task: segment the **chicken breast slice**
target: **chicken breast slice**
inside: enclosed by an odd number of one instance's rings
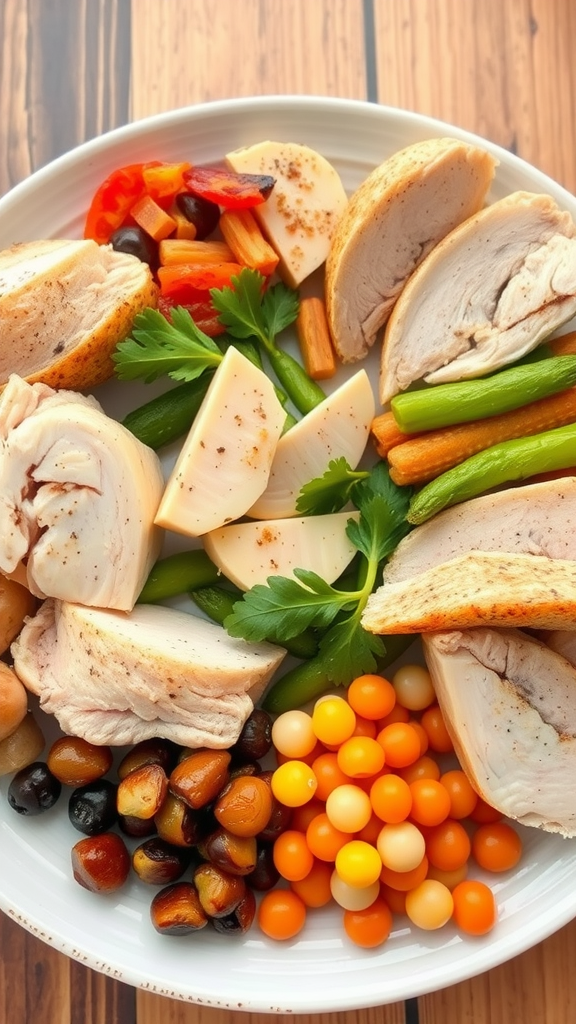
[[[493,178],[497,161],[485,151],[455,139],[439,138],[418,142],[394,154],[373,171],[353,195],[336,228],[326,265],[326,299],[328,320],[336,349],[344,362],[352,362],[363,358],[376,340],[410,274],[445,235],[481,208]]]
[[[386,584],[398,583],[414,577],[444,562],[471,551],[485,551],[529,554],[576,561],[576,477],[565,477],[560,479],[511,488],[475,498],[441,512],[416,528],[401,541],[384,569],[384,580]]]
[[[576,790],[572,782],[576,775],[576,670],[568,661],[537,640],[516,630],[477,629],[465,632],[436,633],[423,637],[424,654],[444,717],[460,762],[478,793],[491,805],[522,824],[569,836],[576,836]]]
[[[383,634],[406,634],[481,626],[556,629],[571,628],[576,620],[576,561],[555,559],[534,555],[474,551],[454,558],[430,569],[413,578],[397,583],[385,583],[369,597],[360,622],[368,632]]]
[[[30,619],[11,648],[16,673],[28,689],[39,696],[41,709],[55,715],[63,731],[97,744],[129,745],[154,736],[166,737],[183,746],[225,748],[236,742],[246,718],[287,651],[268,643],[252,644],[229,637],[224,628],[192,615],[163,606],[137,605],[129,615],[47,599],[34,618]]]
[[[431,251],[407,284],[387,324],[382,351],[380,393],[382,404],[420,378],[432,384],[476,377],[492,372],[529,352],[558,327],[576,314],[576,227],[569,213],[561,210],[550,196],[516,192],[478,212],[449,234]]]
[[[106,415],[94,398],[67,391],[56,392],[44,384],[30,385],[14,374],[0,397],[0,571],[19,580],[38,598],[50,596],[89,605],[131,610],[160,549],[163,533],[153,522],[163,489],[163,476],[158,456],[120,424]]]

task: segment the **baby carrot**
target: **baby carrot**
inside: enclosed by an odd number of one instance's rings
[[[490,447],[449,470],[422,488],[411,501],[407,518],[410,523],[419,524],[427,520],[442,509],[474,497],[492,488],[504,483],[526,479],[538,473],[573,466],[576,462],[576,422],[566,426],[528,437],[519,438]]]

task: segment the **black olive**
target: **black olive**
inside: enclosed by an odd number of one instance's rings
[[[57,801],[60,795],[62,787],[60,782],[50,771],[46,764],[42,762],[33,762],[33,763],[19,771],[11,781],[8,791],[8,801],[11,807],[21,815],[37,815],[51,808]]]
[[[118,229],[111,235],[110,242],[114,250],[126,253],[137,257],[140,261],[148,264],[152,269],[156,269],[159,263],[157,242],[138,226],[126,226]]]
[[[101,779],[77,788],[72,794],[69,800],[68,813],[70,821],[77,830],[87,835],[93,836],[109,830],[117,821],[116,796],[117,787],[111,782],[105,779]]]
[[[218,224],[220,216],[220,210],[218,205],[208,200],[184,192],[177,195],[176,204],[181,213],[196,227],[196,239],[203,240],[214,231]]]

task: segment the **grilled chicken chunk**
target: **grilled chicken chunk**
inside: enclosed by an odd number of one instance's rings
[[[352,362],[363,358],[374,343],[379,330],[385,323],[410,274],[445,235],[481,208],[493,178],[496,161],[487,152],[455,139],[441,138],[418,142],[393,155],[373,171],[353,195],[335,230],[326,266],[326,299],[328,320],[336,349],[344,362]]]
[[[430,253],[408,282],[387,324],[382,353],[380,393],[382,404],[420,378],[434,384],[473,378],[492,372],[531,351],[547,336],[576,314],[576,227],[569,213],[561,210],[550,196],[516,192],[478,212],[445,237]]]
[[[534,555],[473,551],[447,561],[403,582],[383,584],[368,600],[362,618],[362,627],[373,633],[406,634],[481,626],[534,628],[551,630],[572,628],[576,618],[576,560],[563,560]]]
[[[111,354],[117,343],[130,333],[135,314],[145,307],[157,305],[157,289],[148,266],[136,258],[90,240],[67,241],[58,239],[18,244],[0,252],[0,327],[2,338],[0,357],[0,385],[6,384],[10,373],[16,373],[31,382],[40,381],[59,388],[91,388],[111,377],[113,370]]]
[[[572,782],[576,775],[576,669],[565,659],[534,638],[515,630],[476,629],[464,632],[441,632],[423,637],[425,658],[433,679],[438,699],[458,757],[475,788],[484,799],[503,813],[523,824],[568,836],[576,836],[576,790]]]
[[[30,385],[14,374],[0,397],[0,571],[26,585],[37,598],[49,596],[95,606],[131,610],[158,553],[163,532],[153,523],[163,488],[163,477],[158,457],[121,425],[105,415],[96,400],[70,391],[54,391],[44,384]]]
[[[496,493],[480,496],[443,511],[416,528],[401,541],[384,569],[385,584],[398,583],[416,576],[442,563],[473,550],[537,555],[576,561],[576,477],[565,477],[560,479],[518,487],[512,487]]]
[[[223,628],[192,615],[162,606],[138,605],[129,615],[47,599],[34,618],[30,619],[11,648],[16,673],[29,690],[39,695],[42,709],[55,715],[64,731],[97,744],[128,745],[153,736],[166,737],[183,746],[225,748],[233,744],[259,696],[286,653],[284,649],[267,643],[252,644],[229,637]]]

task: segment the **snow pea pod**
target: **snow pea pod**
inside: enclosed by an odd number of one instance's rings
[[[208,371],[196,379],[182,384],[153,399],[127,414],[122,423],[142,442],[155,450],[178,439],[187,433],[198,412],[214,373]]]
[[[416,433],[461,423],[470,422],[504,413],[566,389],[576,383],[576,355],[564,355],[540,360],[534,363],[520,365],[503,370],[486,378],[440,385],[395,396],[391,402],[391,408],[398,426],[404,433]]]
[[[568,425],[530,436],[502,442],[484,450],[444,473],[423,487],[411,500],[407,518],[410,523],[421,524],[441,510],[474,497],[492,488],[502,484],[525,479],[540,473],[573,467],[576,463],[576,422]]]

